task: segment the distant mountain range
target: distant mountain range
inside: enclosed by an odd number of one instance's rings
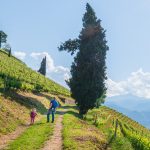
[[[131,95],[124,95],[120,96],[116,96],[109,98],[107,98],[104,105],[105,105],[114,109],[126,115],[134,120],[138,122],[144,126],[150,129],[150,100],[148,99],[141,98]]]

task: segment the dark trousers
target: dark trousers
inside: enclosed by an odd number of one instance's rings
[[[47,115],[47,122],[51,121],[50,120],[50,114],[52,114],[52,122],[54,122],[55,116],[55,109],[51,108],[53,109],[49,109]]]

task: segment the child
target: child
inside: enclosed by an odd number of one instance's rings
[[[36,115],[37,115],[36,110],[36,108],[33,108],[31,111],[30,116],[31,120],[31,124],[34,124],[34,120]]]

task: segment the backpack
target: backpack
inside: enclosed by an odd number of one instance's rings
[[[51,101],[52,105],[52,108],[56,108],[59,107],[59,103],[55,100],[53,100]]]

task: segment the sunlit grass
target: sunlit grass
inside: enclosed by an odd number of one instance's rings
[[[46,119],[41,120],[43,121],[37,123],[34,125],[33,125],[27,129],[26,130],[21,136],[16,139],[11,143],[10,144],[7,148],[7,150],[34,150],[38,149],[42,147],[45,141],[49,139],[50,135],[52,135],[54,126],[54,124],[46,123]]]
[[[131,131],[131,134],[133,135],[132,131],[137,133],[140,134],[140,142],[142,138],[143,140],[146,134],[148,135],[149,131],[141,125],[124,115],[114,110],[104,106],[103,106],[98,109],[94,109],[89,111],[85,118],[88,123],[91,124],[95,125],[98,129],[104,133],[106,137],[109,144],[107,145],[113,150],[131,150],[136,149],[135,146],[135,145],[140,145],[141,144],[136,144],[134,145],[132,141],[131,143],[131,137],[124,136],[124,135],[121,129],[120,124],[118,124],[118,126],[116,134],[117,135],[116,138],[114,138],[116,123],[117,118],[121,123],[126,125],[129,131]],[[133,140],[135,141],[138,140],[134,138]],[[138,147],[138,149],[141,150],[139,147],[139,146]],[[146,147],[146,143],[145,141],[145,145]],[[144,150],[146,149],[141,149]]]
[[[63,126],[64,124],[63,135],[63,144],[64,150],[75,150],[73,149],[80,150],[90,150],[99,149],[99,150],[103,149],[106,141],[105,142],[105,137],[94,127],[92,125],[88,125],[85,121],[81,120],[79,116],[75,110],[73,108],[64,115]]]

